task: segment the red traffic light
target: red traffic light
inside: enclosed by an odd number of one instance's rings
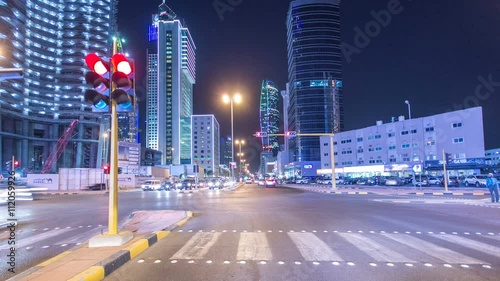
[[[100,57],[93,53],[86,55],[85,61],[88,67],[93,71],[100,75],[103,75],[109,72],[109,64],[100,58]]]
[[[14,165],[15,167],[19,167],[20,165],[20,161],[16,160],[15,162],[14,160]]]
[[[133,68],[132,63],[128,60],[126,56],[120,53],[116,54],[114,54],[112,58],[113,65],[116,72],[121,72],[127,75],[131,74],[133,72]]]
[[[103,169],[105,174],[109,174],[110,172],[110,166],[106,164],[103,166]]]

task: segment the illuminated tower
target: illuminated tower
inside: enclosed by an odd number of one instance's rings
[[[343,130],[342,83],[342,61],[340,27],[340,0],[294,0],[290,2],[286,23],[287,27],[288,57],[288,75],[289,91],[288,126],[290,131],[295,131],[300,134],[309,133],[335,133]],[[320,161],[320,142],[318,137],[298,137],[289,140],[290,151],[294,152],[296,161]]]
[[[69,126],[73,120],[78,119],[75,132],[56,167],[95,167],[99,148],[99,119],[103,115],[93,113],[89,104],[83,102],[83,95],[87,87],[84,77],[88,69],[85,65],[84,58],[89,53],[94,52],[107,57],[111,48],[111,37],[116,27],[116,0],[85,1],[69,0],[2,0],[0,4],[0,68],[16,67],[25,69],[23,79],[2,81],[0,92],[0,161],[4,162],[14,155],[21,160],[22,167],[35,172],[41,169],[42,165],[56,145],[56,141]]]
[[[274,82],[268,80],[264,80],[262,84],[260,98],[260,122],[261,132],[266,132],[269,134],[277,134],[279,131],[279,127],[280,113],[278,109],[279,93],[278,89],[275,86]],[[279,148],[278,137],[273,136],[271,137],[266,137],[262,138],[262,143],[263,151],[276,152],[280,149]]]
[[[191,118],[193,111],[193,86],[196,80],[196,64],[195,55],[196,47],[189,31],[176,17],[175,13],[163,2],[159,7],[158,14],[153,15],[153,25],[149,27],[149,46],[147,56],[147,131],[146,141],[148,148],[162,151],[162,164],[191,164]]]

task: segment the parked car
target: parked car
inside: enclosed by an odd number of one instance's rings
[[[276,187],[276,180],[273,178],[269,178],[265,179],[265,185],[266,189],[268,187]]]
[[[159,180],[146,180],[141,186],[141,187],[143,190],[144,191],[156,191],[160,190],[161,186],[161,181]]]
[[[298,184],[307,184],[311,181],[310,180],[309,178],[299,178],[301,179],[297,179],[296,182]]]
[[[420,186],[420,187],[424,186],[428,186],[430,185],[427,177],[425,176],[415,176],[415,180],[414,185],[416,186]]]
[[[459,187],[460,183],[458,178],[456,177],[451,176],[449,177],[448,178],[448,187]],[[441,178],[440,183],[441,186],[444,186],[444,178]]]
[[[467,187],[472,186],[480,187],[481,186],[486,186],[486,183],[487,175],[469,175],[471,176],[467,176],[464,181],[464,185]]]
[[[359,178],[356,182],[357,185],[366,185],[368,180],[367,178]]]
[[[440,179],[436,177],[428,177],[428,181],[429,185],[440,185],[442,180],[443,179]]]
[[[96,184],[89,186],[88,187],[89,190],[105,190],[106,188],[106,184],[104,183],[96,183]]]
[[[403,186],[405,184],[405,180],[404,178],[394,177],[388,177],[385,182],[385,185],[388,186]]]
[[[368,179],[367,178],[366,184],[369,185],[385,185],[386,179],[385,177],[381,176],[375,176]]]

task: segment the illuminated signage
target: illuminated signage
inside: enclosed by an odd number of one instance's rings
[[[313,165],[307,164],[302,166],[304,167],[302,168],[307,169],[312,169],[313,167]]]

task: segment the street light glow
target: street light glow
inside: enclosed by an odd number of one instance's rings
[[[223,95],[223,102],[227,104],[228,103],[232,100],[231,99],[228,95],[224,94],[226,95]]]
[[[233,99],[236,103],[240,103],[242,101],[242,97],[241,94],[237,93],[236,93],[233,98]]]

